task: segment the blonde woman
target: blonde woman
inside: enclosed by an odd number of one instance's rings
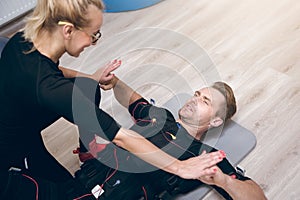
[[[0,86],[0,111],[0,155],[1,159],[0,172],[0,199],[81,199],[92,196],[91,191],[87,191],[78,183],[74,180],[72,175],[49,154],[44,145],[40,132],[45,128],[61,117],[77,125],[79,129],[85,131],[80,133],[81,140],[85,143],[89,142],[96,134],[135,154],[145,161],[166,171],[187,179],[195,179],[205,175],[214,174],[214,165],[222,160],[223,156],[220,152],[206,154],[183,161],[179,161],[160,150],[138,134],[120,127],[112,117],[99,108],[100,99],[99,84],[109,82],[113,76],[111,72],[121,64],[116,60],[108,65],[104,71],[98,71],[89,78],[72,78],[75,71],[59,68],[59,60],[65,52],[77,58],[85,48],[95,44],[101,36],[100,29],[103,17],[102,13],[103,5],[100,0],[38,0],[37,5],[32,15],[28,20],[23,31],[15,34],[7,44],[2,53],[0,64],[1,69]]]

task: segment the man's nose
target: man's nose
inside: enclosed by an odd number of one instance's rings
[[[192,98],[192,102],[195,104],[197,104],[200,100],[201,102],[201,97],[199,96],[195,96]]]
[[[193,101],[196,103],[200,102],[204,102],[204,97],[202,96],[197,96],[193,98]]]

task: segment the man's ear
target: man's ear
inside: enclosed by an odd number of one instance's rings
[[[223,124],[223,119],[220,118],[220,117],[216,117],[210,121],[210,126],[213,127],[217,127]]]

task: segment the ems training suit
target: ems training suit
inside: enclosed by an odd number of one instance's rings
[[[97,184],[102,185],[105,191],[99,199],[119,200],[124,199],[132,200],[173,199],[176,194],[186,193],[204,184],[197,180],[186,180],[172,174],[159,170],[131,154],[109,143],[105,149],[98,154],[98,159],[102,163],[92,160],[87,162],[83,165],[81,170],[76,173],[77,177],[84,180],[89,179],[90,183],[88,184],[91,188]],[[169,154],[182,160],[201,154],[203,150],[210,152],[217,150],[209,146],[194,138],[179,124],[175,120],[172,114],[168,110],[151,105],[148,101],[142,98],[138,100],[129,106],[129,111],[136,123],[131,129],[141,134],[157,146]],[[229,175],[236,175],[237,179],[244,181],[250,179],[237,172],[233,166],[229,163],[226,158],[217,165],[223,172]],[[225,199],[232,199],[223,189],[212,185]],[[86,174],[97,174],[94,178],[86,176]],[[91,165],[98,166],[92,169]],[[106,165],[111,167],[110,169]]]
[[[55,63],[37,50],[27,53],[32,49],[33,44],[24,40],[22,31],[12,37],[3,50],[0,62],[0,158],[0,200],[4,189],[8,181],[8,170],[12,167],[22,169],[24,173],[33,177],[49,181],[54,183],[67,181],[73,179],[69,172],[58,163],[50,154],[46,149],[42,140],[41,131],[61,117],[63,117],[78,126],[80,130],[84,130],[84,134],[80,134],[81,139],[84,143],[91,141],[95,134],[105,138],[111,141],[114,138],[120,127],[109,115],[99,108],[100,96],[100,89],[97,82],[86,78],[67,79],[58,67],[60,63]],[[13,193],[18,193],[18,189],[16,186]],[[18,197],[25,200],[26,197]],[[20,192],[18,196],[23,195]]]

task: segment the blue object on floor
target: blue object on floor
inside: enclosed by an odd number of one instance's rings
[[[4,37],[0,36],[0,59],[1,57],[2,51],[9,39],[9,38]]]
[[[105,12],[119,12],[130,11],[140,9],[151,6],[158,3],[162,1],[163,0],[103,0],[104,3],[106,8],[105,7]]]

